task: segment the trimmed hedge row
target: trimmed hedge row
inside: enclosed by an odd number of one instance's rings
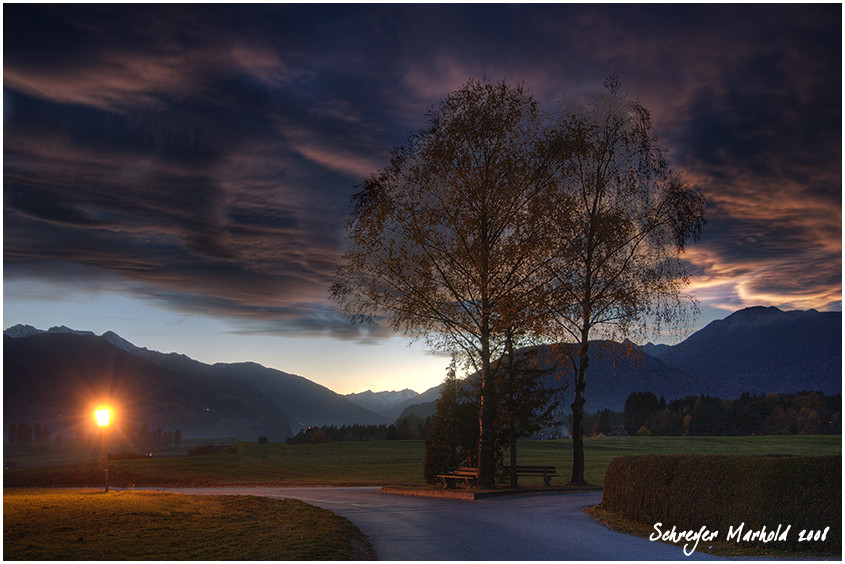
[[[704,525],[711,531],[719,531],[718,540],[725,541],[731,526],[735,530],[744,522],[743,531],[774,530],[779,526],[792,526],[784,542],[775,542],[768,545],[789,550],[841,551],[842,513],[842,469],[841,456],[795,456],[641,455],[617,458],[611,461],[605,476],[602,506],[628,518],[651,526],[661,521],[663,530],[700,530]],[[830,526],[825,542],[798,542],[801,530],[822,530]],[[764,546],[759,542],[744,541],[740,544]]]

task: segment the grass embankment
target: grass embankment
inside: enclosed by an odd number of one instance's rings
[[[115,460],[109,462],[110,483],[115,486],[224,486],[247,485],[263,486],[346,485],[423,485],[422,469],[424,446],[422,441],[366,441],[301,445],[240,443],[231,451],[198,456]],[[621,437],[589,438],[585,440],[585,477],[590,484],[603,485],[606,471],[612,459],[621,456],[640,454],[731,454],[757,455],[772,454],[841,455],[841,436],[761,436],[757,437]],[[97,487],[103,483],[103,465],[98,462],[8,471],[4,475],[5,486],[50,487],[54,486]],[[519,464],[556,464],[559,476],[553,479],[552,484],[566,484],[571,474],[572,444],[567,440],[525,441],[518,444]],[[541,485],[543,479],[522,477],[520,485]]]
[[[58,491],[54,490],[4,489],[3,516],[3,555],[6,560],[321,560],[375,559],[375,555],[367,540],[349,521],[330,512],[295,500],[280,500],[247,496],[191,496],[160,492],[140,492],[89,490]]]

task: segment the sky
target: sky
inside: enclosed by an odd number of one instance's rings
[[[379,326],[352,325],[329,299],[328,289],[341,253],[350,197],[363,177],[387,165],[391,150],[426,125],[426,112],[471,78],[522,83],[547,112],[598,91],[609,74],[617,74],[623,90],[651,110],[655,137],[668,151],[670,166],[706,196],[708,221],[700,241],[687,247],[691,294],[703,310],[691,331],[744,307],[761,305],[792,309],[841,310],[842,5],[297,5],[33,5],[3,4],[3,328],[22,323],[42,329],[62,325],[99,334],[111,330],[140,347],[185,354],[205,363],[253,361],[304,377],[342,393],[410,388],[420,392],[443,381],[448,359]]]

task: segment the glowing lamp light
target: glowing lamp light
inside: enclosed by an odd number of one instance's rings
[[[98,426],[103,427],[108,425],[110,420],[111,409],[107,407],[102,407],[95,410],[95,416]]]
[[[106,494],[109,490],[108,465],[108,453],[106,439],[106,429],[110,421],[112,408],[106,406],[99,406],[94,411],[94,415],[98,425],[102,429],[103,445],[104,472],[105,490]]]

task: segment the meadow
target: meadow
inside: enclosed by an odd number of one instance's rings
[[[424,447],[423,441],[401,441],[397,440],[325,443],[302,445],[237,443],[219,452],[204,455],[156,457],[109,461],[110,484],[121,487],[168,486],[286,486],[331,485],[335,486],[424,485],[422,470]],[[605,471],[614,457],[637,454],[733,454],[756,455],[774,454],[817,455],[841,454],[841,436],[778,435],[742,437],[598,437],[585,439],[585,472],[588,483],[603,485]],[[103,484],[103,465],[101,461],[22,469],[4,472],[4,486],[49,487],[53,486],[96,487]],[[559,475],[551,481],[553,485],[566,484],[571,472],[572,445],[570,440],[520,441],[518,448],[518,463],[555,465]],[[543,483],[538,479],[521,478],[520,485],[534,485]],[[27,464],[21,458],[21,468]]]

